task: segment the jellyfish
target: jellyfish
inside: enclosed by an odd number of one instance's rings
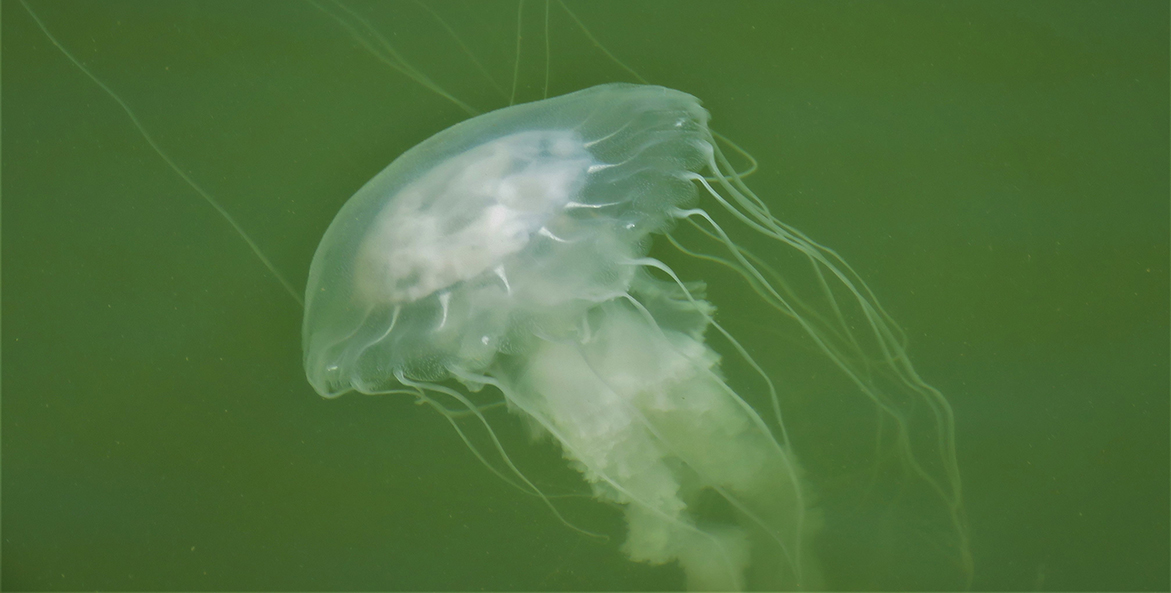
[[[510,411],[558,446],[598,499],[621,509],[629,526],[621,549],[634,561],[679,564],[694,589],[859,587],[943,589],[941,582],[911,579],[950,563],[969,585],[972,571],[963,516],[951,408],[911,367],[904,337],[856,272],[836,253],[776,218],[743,178],[721,150],[720,143],[753,160],[708,126],[708,112],[689,94],[649,85],[607,85],[482,115],[408,64],[367,20],[340,4],[310,4],[336,20],[362,46],[391,67],[475,117],[437,135],[397,159],[353,197],[330,226],[313,260],[306,292],[303,330],[306,374],[318,393],[411,394],[453,419],[470,417],[484,425],[509,471],[559,515],[556,507],[508,458],[472,393],[498,391]],[[664,248],[727,271],[771,313],[750,330],[771,337],[746,346],[716,318],[730,303],[707,295],[706,275],[686,280],[658,256]],[[28,4],[22,4],[51,43],[118,104],[153,151],[225,220],[299,305],[300,295],[229,212],[167,153],[127,102],[54,36]],[[816,411],[796,388],[794,370],[813,359],[834,372],[845,396]],[[636,80],[646,81],[601,46],[567,5],[558,3],[594,46]],[[524,1],[520,3],[512,95],[481,72],[512,103],[516,98]],[[873,435],[873,450],[843,446],[845,432]],[[781,271],[783,255],[785,249],[807,274],[799,280]],[[549,3],[545,3],[545,95],[549,92]],[[785,341],[782,355],[758,350],[776,334]],[[473,61],[477,60],[437,13],[431,12]],[[706,240],[719,254],[694,248],[687,239]],[[733,240],[733,226],[760,250]],[[758,376],[750,387],[730,369]],[[807,424],[793,431],[793,416]],[[795,361],[782,371],[779,358]]]
[[[717,262],[739,275],[747,288],[806,334],[808,342],[891,421],[878,432],[893,436],[903,468],[928,483],[958,524],[958,478],[950,462],[950,408],[906,363],[901,338],[862,281],[834,253],[778,220],[744,182],[721,149],[702,103],[690,94],[658,86],[614,83],[487,113],[452,126],[404,153],[360,189],[340,210],[321,240],[310,267],[303,327],[304,362],[308,380],[320,395],[411,393],[442,410],[436,399],[445,398],[492,430],[469,394],[489,387],[501,393],[509,411],[558,445],[565,459],[587,483],[594,498],[621,508],[627,527],[621,550],[634,562],[679,565],[691,590],[806,589],[825,586],[815,550],[821,522],[814,493],[789,435],[777,380],[719,320],[702,279],[686,279],[650,252],[654,245],[672,245],[688,256]],[[725,227],[731,223],[790,248],[809,262],[832,307],[820,313],[799,300],[767,261],[734,242]],[[917,456],[900,397],[914,399],[939,421],[929,445],[943,451],[942,473]],[[677,241],[675,229],[685,225],[723,250],[723,256],[706,255]],[[733,386],[723,368],[732,360],[760,377],[752,394]],[[846,320],[847,309],[870,325],[861,337]],[[891,382],[910,387],[900,396],[888,395]],[[509,460],[521,483],[540,492]]]

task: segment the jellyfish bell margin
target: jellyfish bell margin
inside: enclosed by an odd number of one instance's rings
[[[683,92],[650,85],[607,84],[546,100],[500,109],[452,126],[404,153],[358,191],[342,208],[324,235],[310,267],[303,332],[305,370],[312,386],[327,398],[347,392],[413,393],[441,411],[471,414],[492,434],[485,417],[451,380],[474,392],[488,384],[501,391],[509,409],[559,445],[563,455],[590,485],[594,498],[621,506],[628,526],[622,549],[632,560],[654,564],[678,562],[691,589],[809,589],[825,585],[812,546],[820,525],[807,481],[782,421],[783,406],[772,378],[713,317],[716,307],[704,298],[702,283],[685,282],[664,262],[647,256],[650,244],[664,236],[690,256],[668,233],[684,221],[727,250],[721,262],[735,270],[764,301],[804,329],[875,404],[895,406],[844,351],[859,340],[833,329],[823,316],[809,315],[762,261],[738,246],[699,202],[727,212],[732,219],[809,257],[820,276],[841,283],[856,298],[895,377],[935,407],[941,431],[950,430],[950,408],[896,363],[902,347],[865,285],[834,254],[772,217],[764,203],[746,188],[719,149],[699,100]],[[737,357],[759,375],[767,395],[751,404],[725,380],[722,355]],[[943,499],[958,506],[958,478],[945,451],[943,477],[919,468]],[[511,462],[493,433],[492,439],[516,479],[545,498]],[[728,512],[711,514],[702,500],[717,497]],[[719,353],[707,341],[714,332],[725,346]],[[915,451],[906,450],[906,461],[918,467]],[[954,529],[963,531],[956,511]]]

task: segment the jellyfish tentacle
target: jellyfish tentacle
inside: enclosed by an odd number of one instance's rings
[[[815,341],[817,344],[856,385],[867,394],[881,401],[874,393],[873,388],[860,378],[857,372],[834,353],[834,349],[826,342],[824,336],[793,308],[767,281],[760,273],[742,254],[724,231],[707,212],[701,209],[679,210],[677,216],[688,216],[697,215],[707,220],[716,230],[722,242],[726,244],[742,266],[746,269],[779,301],[786,304],[789,313]],[[723,205],[735,213],[740,212],[731,207],[724,198],[712,189],[703,177],[692,173],[687,177],[698,181]],[[885,402],[882,402],[883,407],[893,415],[898,415],[896,411]],[[756,224],[741,213],[743,222],[752,226]],[[767,230],[756,225],[758,231],[773,236]]]
[[[870,399],[886,413],[896,420],[899,426],[899,439],[906,450],[910,450],[909,431],[902,413],[875,388],[862,380],[857,371],[835,354],[833,349],[817,329],[790,307],[794,318],[818,346],[851,381]],[[697,215],[707,220],[737,257],[745,268],[752,271],[754,276],[768,288],[775,298],[783,300],[751,264],[735,248],[733,242],[709,214],[701,209],[679,210],[677,216],[688,216]],[[943,495],[943,488],[912,455],[910,461],[911,469]],[[700,175],[692,174],[686,177],[699,181],[722,205],[737,213]],[[745,216],[742,220],[747,224],[752,225],[752,221]],[[760,228],[760,232],[768,234],[766,229]]]
[[[783,308],[772,302],[772,297],[759,289],[756,285],[758,281],[736,264],[711,256],[706,256],[735,270],[753,285],[755,290],[771,305],[791,316],[800,310],[807,319],[811,318],[818,322],[822,331],[826,331],[852,344],[859,353],[863,348],[850,328],[837,304],[836,299],[826,285],[819,266],[809,258],[816,275],[824,290],[839,323],[836,327],[822,316],[818,311],[803,300],[788,284],[780,273],[754,253],[735,244],[730,245],[751,262],[753,267],[768,274],[769,278],[768,282],[771,286],[780,288],[788,297]],[[689,218],[688,222],[700,232],[717,241],[722,240]],[[846,356],[834,347],[837,356]],[[792,312],[785,312],[784,307],[790,307]],[[861,362],[865,363],[867,359],[863,356]]]
[[[405,394],[415,396],[418,404],[426,404],[444,416],[452,426],[460,438],[477,459],[488,469],[509,485],[526,494],[532,495],[535,493],[518,484],[487,461],[463,430],[454,420],[462,415],[475,415],[484,411],[486,407],[472,405],[462,410],[452,410],[425,394],[427,386],[420,384],[415,386],[413,390],[398,389],[371,391],[369,395],[392,395]]]
[[[721,554],[721,558],[729,575],[736,584],[736,588],[742,588],[741,576],[723,542],[716,536],[687,521],[664,511],[658,506],[623,485],[622,481],[598,468],[591,468],[595,476],[609,487],[626,497],[633,504],[668,524],[694,534],[712,543]],[[585,455],[574,446],[573,441],[564,434],[543,414],[528,403],[525,398],[519,397],[504,383],[490,376],[463,371],[452,371],[459,378],[491,385],[502,391],[511,404],[532,418],[558,441],[569,456],[578,459],[586,459]]]
[[[449,408],[433,398],[427,396],[423,388],[417,389],[399,389],[377,390],[370,391],[367,395],[410,395],[416,397],[416,405],[427,405],[445,416],[447,420],[457,419],[495,410],[507,406],[507,401],[502,398],[498,401],[474,406],[470,408],[464,406],[459,409]],[[482,456],[478,449],[470,440],[458,425],[454,425],[457,433],[477,458],[491,471],[501,479],[522,493],[531,496],[540,496],[544,493],[532,491],[519,484],[498,470]],[[561,498],[572,498],[589,497],[589,494],[544,494],[548,499]]]
[[[521,54],[522,29],[523,19],[523,12],[525,0],[518,0],[517,15],[516,42],[515,62],[513,71],[512,88],[508,106],[514,105],[516,100],[516,94],[519,76],[519,70]]]
[[[706,480],[706,486],[715,491],[735,508],[746,516],[779,545],[786,561],[800,580],[802,569],[800,562],[800,537],[798,541],[797,550],[791,551],[789,545],[755,512],[738,496],[719,484],[705,469],[697,465],[688,464],[690,468]],[[639,408],[623,398],[617,398],[632,416],[638,420],[639,424],[673,455],[685,461],[687,457],[677,450],[669,439],[661,433]],[[593,361],[581,348],[581,344],[576,344],[580,357],[590,369],[594,378],[615,394],[620,393],[605,373],[599,371]],[[787,455],[781,455],[800,501],[800,491],[799,482]],[[714,373],[692,359],[688,358],[693,368],[714,377]],[[657,333],[669,344],[664,332],[652,316],[648,321],[657,328]],[[675,354],[687,357],[685,353],[673,347]],[[802,520],[798,519],[797,533],[801,534]],[[628,297],[632,303],[638,302],[632,295]],[[771,439],[771,432],[763,433]],[[723,384],[724,389],[731,389]]]
[[[326,9],[315,0],[305,0],[311,5],[332,18],[349,33],[351,38],[378,60],[429,90],[448,100],[470,116],[480,115],[480,111],[465,103],[449,93],[411,65],[367,19],[339,1],[335,0],[334,4],[362,26],[365,30],[365,34],[354,25],[341,17]],[[374,39],[382,48],[377,47],[369,38]]]
[[[767,425],[753,407],[737,393],[718,375],[709,368],[697,363],[685,353],[677,350],[678,354],[687,358],[725,392],[739,407],[762,434],[768,436],[768,441],[784,464],[789,478],[794,486],[794,490],[798,512],[796,532],[799,534],[803,533],[806,504],[805,495],[800,486],[801,482],[799,472],[795,466],[789,453],[775,438]],[[628,294],[624,296],[657,331],[666,340],[665,333],[649,310],[633,296]],[[797,546],[793,560],[795,569],[801,566],[800,546]],[[775,411],[778,415],[778,423],[780,419],[779,402]],[[684,291],[690,296],[690,292],[681,284]]]
[[[473,413],[485,428],[499,455],[512,472],[541,499],[559,521],[568,527],[583,534],[600,539],[609,539],[607,536],[578,527],[565,519],[545,494],[528,479],[513,462],[488,421],[478,409],[467,397],[455,390],[438,384],[407,379],[401,371],[396,371],[395,376],[400,383],[423,390],[429,390],[449,396],[466,406],[469,412]],[[447,418],[477,458],[491,471],[506,481],[512,482],[487,461],[461,430],[451,417]],[[443,410],[442,405],[435,409]]]
[[[899,372],[908,386],[922,395],[932,409],[942,430],[938,433],[940,449],[944,456],[943,462],[949,479],[953,499],[953,509],[960,510],[960,492],[961,484],[955,459],[954,424],[954,414],[950,406],[939,391],[922,380],[906,355],[904,345],[906,336],[881,305],[869,287],[845,260],[834,250],[817,243],[796,229],[774,218],[766,211],[751,211],[757,218],[798,241],[802,250],[814,257],[835,275],[854,295],[865,314],[875,334],[881,337],[878,344],[892,368]],[[746,195],[756,195],[734,175],[722,173],[713,160],[709,166],[719,173],[719,182],[739,201]],[[717,147],[713,147],[713,152],[724,166],[728,166],[727,161]],[[827,259],[823,254],[828,254],[831,259]],[[841,264],[841,269],[834,262]]]
[[[721,378],[709,369],[704,372],[719,384],[724,391],[736,401],[739,406],[752,420],[759,430],[764,434],[772,434],[768,427],[752,407]],[[628,293],[625,297],[652,326],[658,331],[661,336],[665,334],[658,324],[653,315],[644,305]],[[781,445],[774,439],[770,439],[779,454],[784,456],[785,452]],[[687,356],[686,353],[679,352],[680,355]]]
[[[700,233],[721,244],[730,251],[738,254],[749,260],[755,269],[751,272],[739,264],[713,255],[698,253],[683,246],[668,232],[668,239],[676,248],[689,255],[728,267],[746,280],[750,286],[766,303],[786,316],[796,320],[799,315],[816,327],[818,331],[848,343],[853,346],[857,361],[869,376],[871,365],[856,337],[830,294],[830,298],[839,323],[835,326],[823,317],[821,313],[804,301],[788,284],[782,275],[750,251],[732,242],[725,240],[699,225],[689,216],[687,222]],[[831,350],[834,356],[844,360],[848,355],[839,349],[834,339],[824,339],[824,345]],[[754,275],[762,270],[770,277],[766,280],[759,280]],[[778,288],[788,297],[778,300],[773,295]],[[769,286],[768,292],[761,288],[762,281]],[[813,264],[819,278],[824,282],[819,269]]]
[[[918,390],[915,379],[905,376],[905,353],[901,345],[905,340],[905,335],[877,300],[870,288],[837,252],[817,243],[796,229],[772,216],[766,209],[754,208],[752,204],[762,202],[733,172],[725,174],[716,164],[716,160],[712,157],[709,161],[709,167],[716,172],[716,179],[748,214],[743,213],[729,203],[708,184],[706,188],[728,211],[763,234],[782,241],[799,250],[813,261],[829,270],[852,294],[870,326],[885,360],[895,370],[901,374],[909,385]],[[828,295],[832,305],[836,307],[836,301],[821,273],[821,268],[815,265],[815,271],[818,275],[823,290]],[[712,146],[713,157],[718,157],[722,165],[729,166],[727,160],[716,146]],[[895,353],[890,352],[892,345],[897,347]],[[846,330],[850,331],[847,323]]]
[[[833,249],[819,244],[811,239],[799,230],[776,218],[769,213],[767,208],[762,208],[756,213],[762,220],[766,220],[800,239],[820,253],[827,253],[853,277],[857,279],[869,302],[873,304],[881,315],[886,324],[898,334],[902,334],[902,330],[881,305],[877,298],[867,284],[861,280],[861,276]],[[732,195],[750,196],[755,203],[763,204],[762,200],[743,182],[743,178],[736,173],[723,153],[717,145],[712,145],[714,160],[709,166],[718,161],[720,167],[727,168],[730,172],[726,174],[718,167],[714,169],[718,177],[717,181],[731,190],[735,190]],[[826,266],[835,270],[837,266]],[[730,178],[731,185],[727,184]]]
[[[904,463],[944,500],[949,508],[951,522],[958,535],[962,566],[970,581],[972,572],[972,562],[962,504],[962,485],[956,458],[954,413],[950,405],[938,390],[924,381],[910,362],[905,349],[905,335],[881,305],[867,284],[835,250],[818,244],[803,233],[772,216],[767,210],[752,207],[761,201],[732,170],[727,174],[716,164],[731,168],[717,146],[713,146],[713,156],[708,165],[716,174],[717,181],[748,214],[732,206],[701,177],[700,181],[712,196],[734,216],[760,232],[795,247],[825,267],[851,293],[869,325],[888,368],[895,372],[905,386],[920,395],[931,411],[936,427],[936,452],[943,467],[946,484],[942,483],[923,466],[911,445],[906,420],[877,387],[867,384],[842,360],[830,355],[833,360],[861,389],[865,395],[876,403],[894,419],[898,427],[898,441],[904,452]],[[822,338],[809,334],[823,347]]]
[[[671,233],[665,233],[668,240],[679,251],[693,258],[712,262],[731,270],[741,277],[758,296],[768,305],[786,317],[793,318],[793,311],[800,310],[809,318],[816,320],[822,329],[842,339],[841,332],[825,320],[817,310],[802,300],[779,273],[752,252],[737,245],[735,247],[760,270],[767,273],[770,278],[769,283],[787,295],[785,302],[779,302],[770,294],[760,287],[760,282],[739,264],[728,259],[686,247]],[[696,231],[723,245],[722,240],[713,233],[705,229],[689,217],[685,219]]]
[[[753,155],[726,136],[713,129],[708,128],[714,138],[727,144],[749,161],[749,166],[747,170],[740,172],[736,172],[736,175],[741,178],[747,177],[755,173],[758,169],[758,161]],[[759,205],[764,211],[768,210],[766,205],[761,201]],[[710,181],[717,181],[713,175],[706,178]]]
[[[948,505],[952,515],[951,521],[957,528],[962,527],[962,503],[958,496],[958,484],[951,480],[955,460],[944,459],[945,471],[948,475],[951,488],[947,489],[933,476],[925,468],[914,453],[910,440],[910,431],[903,413],[876,388],[862,380],[856,370],[839,357],[818,330],[802,317],[790,308],[796,320],[826,355],[859,389],[877,407],[893,419],[898,427],[897,440],[905,454],[901,461],[941,497]],[[702,209],[679,210],[678,216],[698,215],[709,221],[746,269],[750,270],[778,299],[783,300],[737,250],[719,225]],[[960,535],[964,567],[970,565],[965,529]],[[941,435],[940,440],[954,447],[954,438]],[[709,191],[714,192],[702,177],[694,175]],[[958,469],[955,469],[955,479],[958,480]],[[715,193],[718,200],[723,201],[722,197]],[[937,396],[942,400],[942,395],[936,391]],[[933,413],[938,414],[932,405]],[[941,451],[941,455],[948,454]]]
[[[558,0],[559,4],[562,8],[572,19],[591,42],[598,49],[612,61],[633,76],[641,83],[649,85],[648,81],[616,57],[598,41],[588,28],[566,4],[563,0]]]
[[[429,5],[419,0],[413,0],[415,4],[429,12],[436,20],[443,27],[489,83],[503,98],[508,98],[508,94],[504,90],[478,59],[475,55],[456,32],[445,19]]]
[[[460,418],[474,415],[477,410],[482,413],[497,409],[506,406],[506,402],[502,399],[498,401],[486,404],[478,405],[472,410],[465,409],[455,410],[448,408],[444,413],[449,415],[453,418]]]
[[[302,296],[268,258],[252,238],[228,211],[190,176],[180,168],[149,132],[126,102],[67,49],[50,31],[25,0],[20,2],[42,31],[59,51],[118,104],[126,114],[139,133],[158,156],[189,186],[220,215],[245,242],[253,253],[282,286],[287,293],[303,308],[304,304]]]
[[[544,0],[544,31],[545,53],[545,67],[544,80],[543,99],[547,99],[549,86],[550,74],[551,51],[550,42],[549,13],[549,0]]]
[[[784,421],[777,390],[771,378],[731,333],[715,320],[713,316],[699,306],[697,301],[690,291],[674,271],[660,260],[649,257],[630,260],[627,264],[642,267],[649,267],[660,270],[669,276],[683,292],[690,303],[703,315],[704,319],[732,344],[744,361],[750,365],[766,384],[773,410],[776,417],[784,446],[791,451],[791,444]]]
[[[785,560],[800,580],[801,567],[793,552],[789,551],[789,545],[769,527],[769,525],[754,512],[737,496],[710,478],[710,475],[701,468],[688,465],[699,475],[709,480],[707,486],[719,494],[735,508],[749,518],[775,541],[781,548]],[[681,457],[671,444],[636,407],[627,403],[626,408],[632,411],[643,427],[673,454]],[[607,382],[606,378],[591,366],[595,376],[600,382]],[[589,365],[588,357],[583,357]]]

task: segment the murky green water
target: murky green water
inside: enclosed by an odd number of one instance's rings
[[[476,112],[634,77],[598,47],[652,82],[702,97],[717,127],[760,159],[751,183],[778,216],[844,255],[907,332],[918,371],[947,395],[955,411],[977,589],[1109,590],[1168,589],[1168,334],[1168,11],[1166,3],[829,3],[569,2],[593,40],[558,2],[528,1],[518,15],[517,2],[319,2],[28,2],[59,42],[125,101],[165,153],[236,219],[298,290],[321,234],[343,201],[398,154],[468,115],[466,110],[374,57],[331,14],[361,14],[413,68]],[[403,399],[351,396],[324,401],[304,382],[300,348],[301,309],[219,214],[157,155],[119,105],[54,47],[19,1],[3,3],[3,585],[4,589],[668,589],[683,586],[676,568],[631,564],[616,550],[622,527],[617,512],[578,498],[558,499],[573,521],[617,537],[600,543],[566,528],[536,499],[518,493],[482,467],[440,415]],[[553,446],[529,444],[516,424],[498,416],[513,458],[552,491],[578,486]],[[891,581],[870,556],[828,549],[834,587],[915,586],[947,571],[924,561],[924,580]],[[726,289],[720,304],[756,350],[781,358],[789,342],[748,319],[753,294]]]

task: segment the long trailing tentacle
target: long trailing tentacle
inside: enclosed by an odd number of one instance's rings
[[[327,9],[315,0],[305,0],[312,6],[334,19],[363,48],[381,62],[449,101],[471,116],[479,115],[480,111],[455,97],[410,64],[384,36],[363,16],[339,1],[333,3],[342,14],[335,13]]]
[[[304,304],[302,296],[268,258],[253,239],[227,210],[207,191],[182,169],[178,165],[149,132],[126,102],[67,49],[50,31],[26,0],[20,0],[22,5],[45,35],[62,54],[118,104],[126,114],[139,133],[143,137],[154,152],[189,186],[225,220],[247,245],[254,255],[275,278],[294,301],[303,308]]]
[[[750,229],[792,247],[808,258],[837,324],[816,323],[803,314],[802,305],[788,301],[760,270],[705,211],[698,209],[678,212],[678,216],[703,218],[712,226],[715,237],[729,249],[734,261],[728,263],[749,280],[752,287],[769,295],[768,301],[796,321],[813,341],[883,414],[894,421],[896,442],[903,453],[901,461],[948,505],[952,525],[959,538],[960,562],[969,582],[972,574],[972,563],[962,505],[962,488],[956,457],[954,416],[951,407],[941,393],[921,378],[907,357],[905,336],[862,279],[837,252],[821,245],[772,215],[762,201],[743,181],[713,140],[708,175],[690,174],[686,176],[699,184],[723,209]],[[934,449],[943,473],[943,479],[927,470],[911,442],[908,421],[903,408],[875,383],[871,373],[874,368],[849,324],[829,283],[831,277],[845,290],[862,315],[872,341],[880,356],[877,363],[892,373],[903,387],[927,405],[934,419],[936,438]],[[856,353],[849,358],[835,344],[843,335],[825,331],[836,325],[845,336],[844,345]]]
[[[538,496],[560,522],[572,529],[588,536],[603,539],[609,539],[606,535],[586,530],[575,525],[564,518],[556,507],[544,493],[528,479],[513,462],[491,426],[478,407],[473,404],[467,397],[456,390],[440,384],[409,379],[400,371],[395,373],[396,378],[401,384],[417,389],[420,397],[431,403],[421,392],[431,391],[451,397],[460,403],[479,420],[489,436],[498,454],[508,468],[528,489],[522,488],[488,462],[465,434],[452,417],[444,415],[460,437],[481,463],[498,476],[519,489]],[[446,409],[437,404],[431,404],[438,412]]]

